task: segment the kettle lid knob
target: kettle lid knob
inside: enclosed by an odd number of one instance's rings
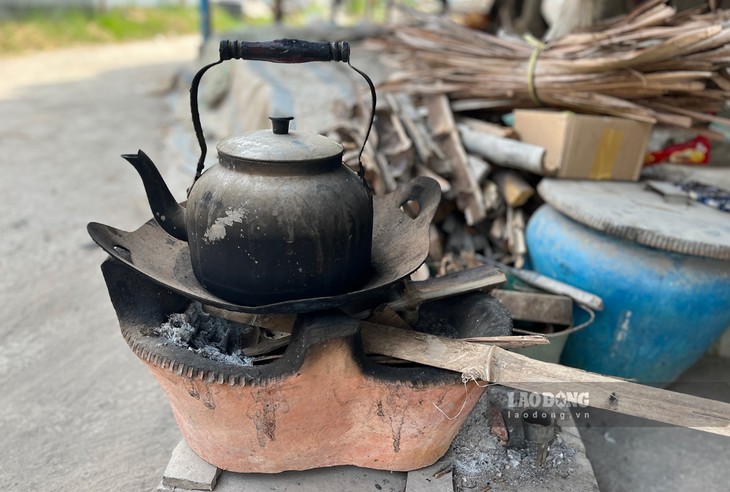
[[[294,119],[293,117],[290,116],[286,117],[269,117],[272,123],[273,134],[288,134],[289,130],[289,125],[290,121]]]

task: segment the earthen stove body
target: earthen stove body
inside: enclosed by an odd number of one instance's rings
[[[133,352],[146,364],[168,396],[176,421],[187,443],[204,460],[226,471],[271,473],[339,465],[352,465],[383,470],[408,471],[431,465],[443,455],[485,389],[473,381],[464,383],[458,374],[424,366],[396,367],[375,363],[363,352],[358,323],[338,313],[320,313],[303,317],[295,327],[290,344],[281,358],[267,364],[244,367],[213,361],[185,349],[152,333],[172,313],[184,311],[191,301],[147,279],[111,258],[101,266],[123,335]],[[511,322],[501,303],[483,294],[473,294],[446,301],[435,302],[422,306],[418,329],[453,336],[482,336],[510,334]]]

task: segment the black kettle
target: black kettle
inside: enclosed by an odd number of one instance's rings
[[[201,147],[198,170],[184,207],[176,202],[152,161],[141,151],[123,156],[141,175],[155,220],[170,236],[188,243],[193,272],[204,288],[226,300],[243,305],[256,305],[341,294],[356,288],[366,280],[370,272],[373,223],[372,195],[362,172],[355,173],[342,163],[343,146],[322,135],[288,129],[291,117],[271,118],[274,128],[225,139],[217,145],[219,163],[202,173],[206,150],[197,107],[197,87],[205,71],[223,61],[235,58],[291,63],[311,61],[349,61],[349,45],[345,42],[334,43],[278,40],[264,43],[221,41],[220,60],[200,70],[193,80],[191,91],[191,107],[194,125]],[[374,88],[366,75],[368,82],[375,100]]]

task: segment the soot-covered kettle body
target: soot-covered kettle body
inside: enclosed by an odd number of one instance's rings
[[[188,242],[193,272],[202,286],[223,299],[245,305],[259,305],[291,300],[337,295],[355,289],[367,279],[370,271],[373,223],[372,195],[361,174],[351,170],[342,163],[343,147],[336,142],[319,134],[289,130],[290,117],[272,118],[273,130],[262,130],[222,140],[217,146],[219,163],[201,173],[206,150],[197,110],[197,85],[206,69],[226,59],[239,58],[286,62],[349,60],[349,48],[346,43],[313,43],[291,40],[281,40],[265,43],[221,42],[221,60],[202,69],[194,79],[191,100],[194,124],[202,149],[199,170],[184,207],[176,202],[152,161],[141,151],[123,156],[141,175],[155,220],[171,237]]]

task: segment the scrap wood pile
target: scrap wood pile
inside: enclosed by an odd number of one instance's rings
[[[442,274],[481,264],[480,254],[521,266],[525,255],[523,206],[534,194],[534,188],[515,170],[497,168],[475,153],[471,153],[463,146],[461,133],[474,132],[484,138],[494,137],[498,148],[515,145],[527,145],[504,137],[512,134],[510,129],[469,118],[455,119],[446,95],[427,95],[417,100],[404,93],[383,95],[376,111],[377,119],[363,156],[367,180],[377,195],[393,191],[400,182],[407,182],[415,176],[429,176],[441,185],[442,200],[431,227],[431,245],[428,261],[433,271]],[[330,133],[346,147],[345,162],[356,167],[362,132],[347,116]],[[417,208],[406,213],[419,213]]]
[[[544,157],[542,149],[519,142],[510,128],[485,121],[499,122],[500,116],[517,108],[545,107],[616,116],[696,130],[700,133],[712,134],[705,126],[712,121],[729,124],[729,120],[715,115],[730,97],[730,44],[730,11],[703,12],[697,9],[680,13],[660,0],[649,0],[629,14],[598,26],[594,32],[573,33],[544,45],[515,37],[499,37],[472,30],[435,16],[415,14],[416,25],[400,26],[384,37],[370,41],[383,60],[398,68],[381,87],[375,130],[365,150],[366,175],[376,193],[384,193],[420,174],[433,177],[440,183],[445,197],[432,227],[431,272],[439,274],[481,262],[480,254],[521,268],[526,254],[524,230],[529,213],[540,203],[533,186],[539,181]],[[343,122],[330,135],[346,144],[348,162],[354,165],[363,128],[350,122],[369,113],[364,103],[341,117]]]

